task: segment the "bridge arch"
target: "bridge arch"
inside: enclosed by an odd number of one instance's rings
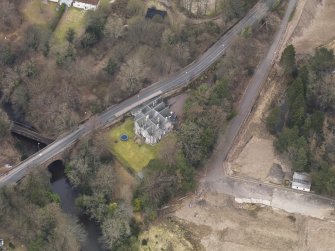
[[[50,182],[52,183],[64,177],[65,166],[63,160],[59,159],[58,159],[56,160],[55,160],[46,166],[48,170],[51,174]]]

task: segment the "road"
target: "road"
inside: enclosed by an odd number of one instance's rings
[[[265,82],[274,63],[276,58],[276,54],[281,44],[281,40],[282,40],[292,12],[293,12],[298,0],[290,0],[287,7],[284,17],[276,34],[272,44],[265,57],[257,68],[255,73],[249,82],[247,87],[240,101],[237,115],[232,119],[226,129],[223,139],[221,139],[212,156],[208,163],[206,177],[203,181],[204,183],[211,184],[219,180],[224,174],[225,176],[226,165],[225,161],[241,128],[249,116],[262,87]]]
[[[71,146],[82,137],[90,133],[94,130],[107,126],[120,117],[137,106],[157,96],[188,84],[192,80],[198,77],[223,55],[226,49],[231,46],[233,42],[241,31],[246,27],[251,26],[260,19],[266,15],[268,8],[265,3],[261,2],[253,7],[234,27],[227,32],[203,54],[196,60],[178,73],[154,84],[149,87],[142,90],[139,94],[129,98],[119,104],[108,109],[102,114],[95,116],[84,124],[78,127],[70,133],[57,140],[40,151],[19,164],[5,176],[0,177],[0,187],[10,183],[16,182],[26,175],[29,170],[44,163]]]

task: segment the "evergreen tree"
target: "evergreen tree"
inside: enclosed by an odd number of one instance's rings
[[[280,63],[286,75],[292,74],[295,71],[296,67],[296,60],[295,55],[296,55],[294,46],[292,45],[288,45],[284,50],[281,56]]]

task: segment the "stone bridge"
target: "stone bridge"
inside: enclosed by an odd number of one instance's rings
[[[31,128],[24,124],[17,122],[13,121],[11,127],[11,132],[22,136],[47,145],[53,142],[55,140],[46,137],[40,134]]]

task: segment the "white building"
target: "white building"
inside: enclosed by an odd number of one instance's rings
[[[87,10],[94,10],[98,7],[100,0],[50,0],[48,1],[59,3],[59,5],[60,5],[64,4],[68,6],[66,7],[70,7],[72,6],[80,9]]]
[[[68,8],[69,7],[72,5],[73,0],[59,0],[59,5],[65,4]]]
[[[306,173],[302,173],[294,172],[292,183],[292,188],[295,189],[303,191],[308,191],[309,193],[311,186],[311,179],[310,175]]]
[[[98,7],[100,0],[75,0],[73,4],[74,7],[79,8],[85,10],[94,10]]]
[[[169,111],[169,107],[165,104],[160,97],[144,105],[139,108],[132,111],[132,114],[135,118],[135,127],[134,129],[136,134],[145,138],[145,143],[150,144],[155,144],[159,142],[163,136],[169,132],[173,129],[173,124],[176,120],[175,114]]]

